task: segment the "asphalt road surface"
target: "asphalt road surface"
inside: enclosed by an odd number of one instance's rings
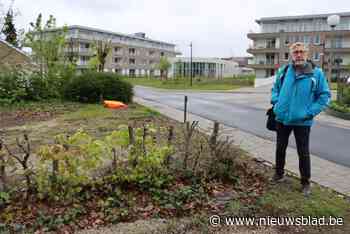
[[[269,131],[265,128],[266,120],[266,108],[258,107],[253,102],[266,101],[261,99],[268,98],[268,94],[262,94],[254,97],[254,94],[248,93],[219,93],[175,91],[165,91],[137,86],[134,90],[136,96],[148,100],[164,104],[180,110],[184,110],[184,95],[188,95],[188,110],[189,112],[211,120],[215,120],[226,125],[237,128],[263,138],[275,141],[275,136],[274,132]],[[311,130],[310,145],[310,150],[312,154],[344,166],[350,167],[350,129],[346,129],[333,126],[325,122],[320,121],[316,121]],[[295,148],[295,140],[292,133],[289,141],[289,145]]]

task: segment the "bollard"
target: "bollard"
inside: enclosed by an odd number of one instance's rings
[[[186,95],[184,98],[184,123],[186,123],[187,119],[187,106],[188,98]]]

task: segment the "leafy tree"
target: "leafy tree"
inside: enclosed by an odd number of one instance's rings
[[[18,41],[17,31],[14,24],[14,14],[12,9],[9,9],[5,17],[4,18],[4,24],[1,32],[5,35],[5,40],[11,44],[16,47],[18,47],[19,44]]]
[[[51,15],[44,25],[42,21],[42,14],[39,14],[35,22],[36,23],[30,22],[30,31],[26,34],[25,45],[31,48],[33,60],[40,66],[40,72],[42,80],[47,88],[49,97],[59,97],[62,95],[64,86],[69,78],[74,74],[76,65],[69,60],[68,56],[65,55],[65,48],[67,44],[65,38],[67,31],[67,27],[59,28],[56,27],[56,19]]]
[[[94,61],[94,56],[92,59],[97,66],[97,68],[99,72],[103,72],[104,70],[105,65],[107,56],[108,56],[111,50],[111,40],[109,40],[106,42],[101,40],[99,41],[95,41],[95,45],[94,46],[96,51],[95,55],[95,59]]]
[[[161,57],[159,62],[158,67],[160,70],[161,75],[161,79],[163,79],[165,73],[165,77],[167,80],[168,71],[171,66],[171,65],[167,58],[165,57]]]

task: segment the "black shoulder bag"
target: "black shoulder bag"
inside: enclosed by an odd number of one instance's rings
[[[266,128],[271,131],[276,131],[276,122],[275,117],[276,117],[273,111],[273,106],[267,110],[266,114],[268,117],[267,116]],[[285,66],[282,74],[280,78],[281,80],[280,88],[281,87],[282,87],[285,76],[288,69],[288,66],[289,65]]]

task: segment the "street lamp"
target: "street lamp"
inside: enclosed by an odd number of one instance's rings
[[[192,71],[192,41],[190,44],[190,85],[192,88],[192,74],[193,76]]]
[[[334,57],[332,48],[333,50],[334,48],[334,33],[335,27],[339,24],[340,18],[340,16],[338,15],[332,15],[327,18],[327,23],[331,28],[331,47],[329,67],[329,75],[328,79],[329,81],[329,85],[331,82],[332,70],[334,62]]]

